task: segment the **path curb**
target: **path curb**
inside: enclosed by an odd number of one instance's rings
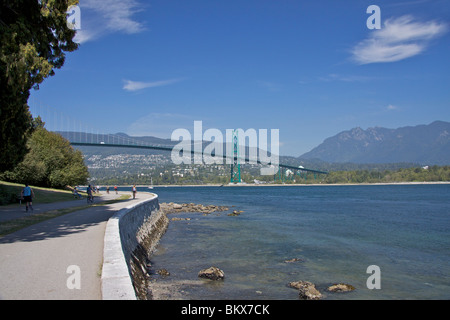
[[[121,219],[130,214],[139,215],[139,208],[153,201],[157,200],[158,196],[154,195],[148,198],[126,207],[118,211],[108,220],[105,231],[103,255],[103,263],[101,280],[102,300],[138,300],[136,294],[128,264],[125,257],[125,251],[130,250],[122,242],[120,226]],[[136,230],[128,232],[136,232],[140,226],[128,226],[132,228],[136,227]],[[140,220],[136,215],[132,220],[138,221]],[[130,234],[126,237],[129,238]]]

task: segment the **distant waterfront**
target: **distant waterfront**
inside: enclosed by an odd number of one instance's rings
[[[153,269],[166,268],[171,274],[165,278],[154,275],[156,292],[168,299],[297,299],[296,290],[287,287],[288,282],[302,280],[314,282],[324,294],[326,299],[450,299],[450,281],[448,271],[450,267],[450,215],[450,184],[402,184],[398,185],[291,186],[243,187],[224,188],[220,187],[202,187],[188,188],[170,187],[140,188],[140,192],[147,191],[158,193],[160,202],[195,203],[222,205],[244,212],[238,217],[227,216],[227,212],[207,215],[188,213],[168,216],[190,218],[190,220],[172,221],[160,244],[159,249],[151,259]],[[225,280],[221,283],[211,283],[197,278],[198,271],[212,265],[217,266],[225,271]],[[381,290],[370,290],[366,288],[367,266],[375,264],[381,268]],[[339,282],[345,282],[357,287],[354,292],[343,294],[323,292],[327,286]],[[292,263],[284,262],[294,258],[300,259]]]
[[[407,166],[401,168],[401,164],[386,165],[380,164],[380,168],[372,165],[362,165],[356,168],[352,167],[342,168],[334,167],[321,170],[328,170],[328,174],[309,174],[298,172],[294,174],[290,169],[273,176],[259,176],[254,172],[255,168],[250,171],[242,169],[241,173],[242,183],[253,185],[267,184],[272,185],[282,185],[347,184],[378,183],[388,184],[393,183],[414,182],[412,183],[450,181],[450,166]],[[217,166],[199,165],[196,170],[180,167],[173,168],[169,170],[158,169],[146,171],[145,168],[138,169],[135,165],[132,169],[125,169],[121,171],[117,168],[97,171],[97,169],[90,167],[91,183],[104,185],[109,184],[125,185],[129,184],[146,185],[182,185],[186,186],[199,185],[228,185],[230,181],[229,171],[225,172],[225,166]],[[129,170],[135,173],[124,173]],[[138,174],[139,171],[147,172]]]
[[[261,186],[270,187],[279,187],[277,186],[286,187],[293,186],[297,187],[320,186],[362,186],[379,185],[383,186],[396,185],[441,185],[450,184],[450,181],[432,181],[430,182],[404,182],[382,183],[346,183],[348,184],[339,183],[335,184],[319,183],[314,184],[310,183],[306,184],[276,184],[272,183],[250,184],[243,183],[241,184],[209,184],[175,185],[137,185],[135,186],[141,189],[138,191],[144,191],[151,190],[148,188],[155,188],[178,187],[263,187]],[[117,185],[121,191],[127,191],[122,188],[127,188],[132,186],[131,184],[129,185]],[[105,191],[106,185],[101,185],[101,190]],[[114,185],[109,185],[110,191],[113,190]],[[85,185],[80,187],[86,187]]]

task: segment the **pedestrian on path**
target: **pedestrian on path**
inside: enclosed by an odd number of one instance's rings
[[[136,191],[136,187],[137,186],[133,185],[132,190],[133,195],[133,199],[135,199],[137,190]]]
[[[33,197],[34,199],[34,193],[27,183],[23,189],[22,188],[21,194],[21,198],[25,201],[26,205],[26,212],[28,212],[28,208],[30,207],[31,211],[33,211],[32,202]]]

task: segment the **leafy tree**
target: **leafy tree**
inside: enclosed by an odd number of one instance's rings
[[[47,77],[55,74],[54,70],[62,67],[65,60],[65,52],[75,51],[79,45],[72,40],[76,33],[67,26],[66,12],[69,6],[79,2],[75,0],[0,0],[0,138],[0,172],[10,169],[22,160],[27,152],[26,141],[32,130],[32,119],[27,103],[31,88],[38,89],[39,84]]]
[[[85,184],[89,175],[88,170],[83,160],[82,153],[71,146],[69,141],[64,138],[59,134],[47,131],[39,118],[34,122],[35,128],[27,144],[29,151],[26,155],[23,161],[16,166],[13,171],[4,173],[4,177],[8,180],[20,183],[27,183],[38,186],[60,188],[69,185]]]

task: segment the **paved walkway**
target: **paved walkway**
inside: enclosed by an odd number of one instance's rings
[[[115,212],[135,202],[151,196],[145,193],[138,193],[136,200],[131,199],[112,204],[94,207],[74,212],[30,226],[16,232],[0,238],[0,299],[33,299],[49,300],[64,299],[89,300],[101,299],[101,274],[103,255],[104,234],[107,221]],[[71,206],[78,206],[86,204],[85,200],[72,201],[34,206],[34,213]],[[9,207],[4,209],[0,208],[0,217],[23,215],[25,210],[17,207],[15,214]],[[70,289],[67,283],[71,284],[78,273],[68,267],[75,266],[79,271],[80,289],[74,288]],[[110,193],[101,196],[103,200],[109,200],[121,196]]]
[[[52,210],[57,209],[61,209],[73,207],[83,206],[87,205],[86,197],[84,195],[83,198],[78,200],[65,201],[59,202],[47,203],[41,204],[33,201],[33,213],[30,209],[27,213],[25,203],[4,206],[0,206],[0,222],[15,219],[29,215],[33,214],[42,213]],[[117,195],[113,192],[108,194],[104,194],[100,197],[95,197],[95,203],[99,202],[113,199],[123,194],[127,194],[125,191]],[[131,195],[131,192],[127,193]]]

